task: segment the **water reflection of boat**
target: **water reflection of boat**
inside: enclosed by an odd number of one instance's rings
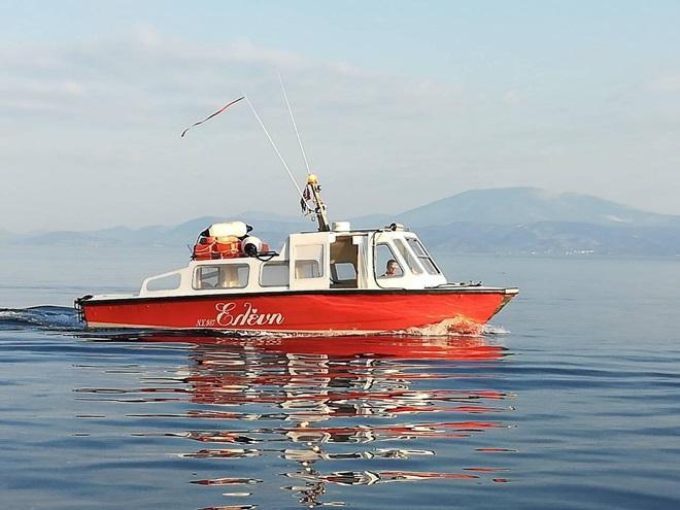
[[[434,483],[438,480],[503,481],[496,473],[507,469],[502,465],[489,465],[489,457],[460,465],[465,454],[450,455],[456,444],[481,434],[497,434],[505,428],[502,419],[508,394],[496,388],[490,376],[503,360],[507,350],[482,337],[423,338],[419,337],[348,337],[329,344],[326,338],[259,338],[255,340],[235,337],[148,333],[116,338],[147,342],[182,343],[189,345],[189,363],[159,385],[158,392],[171,383],[180,384],[189,401],[183,416],[196,424],[188,430],[163,434],[199,444],[181,455],[195,462],[229,460],[227,471],[217,469],[213,476],[190,480],[195,484],[205,486],[238,486],[256,498],[260,478],[253,475],[253,461],[273,455],[290,463],[282,488],[292,492],[303,507],[335,503],[326,501],[328,486],[344,487],[402,482]],[[437,463],[426,460],[437,454]]]
[[[206,335],[166,332],[149,332],[138,335],[120,335],[119,338],[138,339],[149,342],[189,343],[193,345],[210,345],[219,346],[225,349],[241,349],[248,346],[263,352],[273,352],[303,354],[317,354],[332,357],[364,357],[436,360],[441,359],[460,361],[490,361],[499,360],[503,355],[505,348],[488,342],[483,336],[449,336],[433,337],[380,335],[376,336],[357,336],[335,337],[332,343],[325,337],[303,336],[281,337],[242,337]]]

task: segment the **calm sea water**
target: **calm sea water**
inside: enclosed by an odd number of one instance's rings
[[[182,266],[187,254],[151,249],[145,253],[95,248],[80,250],[4,247],[0,253],[0,507],[10,509],[149,508],[218,509],[342,507],[359,509],[426,508],[680,508],[680,361],[680,261],[463,257],[438,256],[451,280],[483,279],[488,284],[519,285],[522,293],[494,321],[482,338],[303,339],[245,339],[217,337],[94,335],[83,330],[69,307],[74,297],[95,291],[133,291],[143,276]]]

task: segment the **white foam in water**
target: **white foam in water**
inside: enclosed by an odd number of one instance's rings
[[[73,308],[60,306],[45,305],[20,309],[0,309],[0,326],[35,326],[43,328],[56,329],[82,329],[84,325]]]
[[[463,317],[457,316],[457,317],[446,319],[438,323],[432,324],[426,326],[407,328],[403,333],[413,336],[447,336],[449,335],[476,336],[482,333],[482,327],[478,324],[471,321]]]
[[[485,335],[505,335],[510,334],[510,331],[501,326],[497,326],[489,324],[486,324],[483,328],[482,333]]]

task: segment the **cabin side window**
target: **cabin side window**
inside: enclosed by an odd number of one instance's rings
[[[313,278],[317,278],[322,276],[320,266],[318,260],[301,260],[297,259],[295,263],[295,277],[298,279]]]
[[[418,258],[420,262],[429,274],[436,275],[441,273],[441,272],[425,249],[421,242],[417,238],[407,237],[406,240],[408,244]]]
[[[260,285],[264,287],[271,286],[289,286],[289,266],[288,262],[269,262],[262,265],[260,277]]]
[[[160,277],[156,277],[149,280],[145,288],[150,291],[155,291],[174,290],[179,288],[181,283],[181,279],[179,274],[175,273],[173,274]]]
[[[375,274],[376,278],[392,278],[405,276],[402,266],[396,261],[396,256],[390,245],[383,243],[379,243],[375,245]]]
[[[295,247],[295,279],[318,278],[323,276],[323,244],[310,244]]]
[[[337,286],[341,287],[345,286],[350,287],[356,287],[357,281],[357,276],[356,267],[353,263],[347,262],[339,262],[331,265],[331,270],[333,273],[333,287]]]
[[[249,266],[245,264],[231,264],[227,265],[201,266],[196,268],[194,283],[194,288],[198,290],[215,289],[243,288],[248,285],[249,270]]]

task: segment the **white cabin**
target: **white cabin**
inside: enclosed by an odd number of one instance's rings
[[[395,224],[380,230],[351,230],[348,222],[336,222],[331,231],[290,234],[279,253],[270,257],[245,257],[192,261],[184,268],[145,279],[137,296],[141,298],[184,295],[264,293],[353,289],[369,290],[392,289],[420,289],[436,287],[447,283],[446,279],[416,235]],[[396,261],[398,268],[394,275],[385,275],[388,261]],[[96,296],[105,299],[115,296]]]

